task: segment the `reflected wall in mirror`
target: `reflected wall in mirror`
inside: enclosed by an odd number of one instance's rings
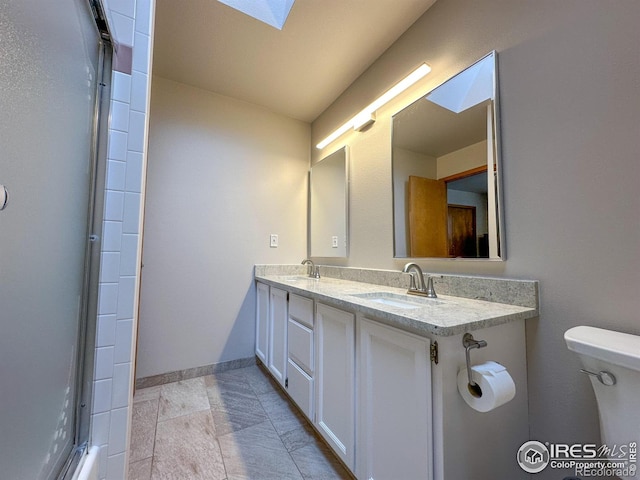
[[[504,248],[500,194],[499,143],[496,52],[492,52],[393,116],[392,155],[394,218],[394,257],[478,258],[504,259]]]
[[[348,148],[345,146],[312,166],[310,173],[310,238],[309,253],[311,257],[348,257]]]

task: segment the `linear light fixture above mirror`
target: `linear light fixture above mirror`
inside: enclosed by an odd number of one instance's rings
[[[375,121],[375,112],[384,105],[429,73],[431,69],[425,62],[417,68],[360,112],[316,145],[316,148],[321,149],[328,145],[352,128],[359,131],[371,124]]]

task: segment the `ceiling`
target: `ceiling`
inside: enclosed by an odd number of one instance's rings
[[[411,25],[433,4],[436,0],[296,0],[282,30],[274,28],[215,0],[156,0],[153,74],[255,104],[295,119],[312,122]]]
[[[459,113],[455,113],[436,104],[423,97],[396,114],[393,119],[393,146],[434,157],[439,157],[487,139],[487,102],[480,103]]]

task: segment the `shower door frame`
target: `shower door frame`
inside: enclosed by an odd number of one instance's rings
[[[67,480],[73,477],[82,457],[88,450],[90,433],[94,375],[96,328],[98,305],[98,295],[104,199],[106,176],[108,131],[110,107],[113,48],[107,22],[100,0],[86,0],[94,17],[99,39],[99,56],[97,70],[96,89],[91,142],[91,163],[89,203],[87,213],[87,231],[85,249],[84,273],[82,303],[78,339],[78,354],[76,374],[76,385],[74,442],[69,455],[57,475],[58,480]]]

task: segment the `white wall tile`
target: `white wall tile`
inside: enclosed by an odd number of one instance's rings
[[[134,315],[135,277],[121,277],[119,282],[118,297],[117,320],[126,319],[132,319]]]
[[[116,101],[111,101],[111,113],[110,127],[111,129],[126,132],[129,130],[129,103],[127,103]]]
[[[120,271],[120,252],[104,252],[101,254],[100,271],[100,282],[105,283],[116,283],[119,281]]]
[[[116,313],[108,315],[99,315],[98,317],[96,341],[96,347],[111,346],[115,345],[116,333]],[[117,284],[115,290],[117,299]],[[117,311],[117,306],[114,306],[115,311]]]
[[[136,0],[109,0],[108,4],[108,8],[113,12],[117,13],[133,18],[136,13]]]
[[[113,360],[116,364],[130,362],[135,359],[131,359],[133,332],[133,320],[118,320],[116,328],[116,340]]]
[[[122,234],[122,243],[120,256],[119,273],[122,276],[136,276],[138,269],[138,244],[139,236],[136,234]]]
[[[120,72],[114,71],[113,73],[111,94],[112,96],[112,100],[129,103],[131,98],[131,85],[132,78],[130,75]]]
[[[112,379],[106,379],[104,380],[98,380],[94,382],[93,409],[94,414],[101,413],[109,411],[111,409],[112,399]]]
[[[113,345],[108,347],[96,348],[95,369],[94,378],[97,380],[107,379],[113,377],[114,361],[114,349]]]
[[[106,196],[104,214],[104,220],[109,221],[123,221],[124,201],[124,192],[120,191],[107,191]]]
[[[136,17],[135,28],[136,32],[143,33],[149,35],[150,33],[150,28],[151,24],[150,20],[151,16],[151,0],[137,0],[136,3],[135,19]]]
[[[126,169],[127,165],[125,162],[113,160],[109,160],[107,170],[107,177],[106,188],[110,190],[118,190],[122,191],[125,189],[126,179]]]
[[[111,103],[108,151],[108,166],[105,196],[105,218],[103,224],[99,309],[96,337],[96,356],[92,424],[92,443],[101,446],[99,473],[100,480],[121,480],[126,477],[126,450],[130,418],[130,400],[132,380],[132,345],[134,322],[134,301],[139,259],[138,254],[140,209],[145,127],[148,111],[147,101],[153,0],[103,0],[112,32],[119,43],[133,46],[133,67],[136,77],[119,72],[112,73]]]
[[[129,401],[131,367],[131,363],[125,363],[121,364],[115,364],[113,370],[113,380],[112,387],[111,406],[112,409],[125,407],[128,405]]]
[[[108,154],[108,158],[112,160],[126,161],[127,145],[127,133],[119,131],[109,130]]]
[[[130,151],[127,154],[127,160],[125,178],[125,190],[129,192],[141,192],[142,178],[142,173],[143,157],[142,153]]]
[[[110,456],[124,452],[126,448],[128,413],[128,408],[119,408],[111,411],[110,427],[109,432],[109,454]]]
[[[103,284],[99,285],[98,310],[98,314],[102,316],[117,313],[118,295],[118,284],[114,283],[115,284]]]
[[[127,474],[125,467],[125,454],[121,453],[113,456],[109,456],[107,462],[107,473],[106,480],[121,480],[125,479]]]
[[[111,15],[113,22],[113,26],[112,33],[119,44],[130,46],[134,46],[134,18],[117,13],[112,10]]]
[[[92,445],[102,445],[108,443],[110,422],[110,412],[103,412],[105,413],[96,414],[92,416],[91,434],[91,439]]]
[[[98,475],[100,480],[105,480],[107,475],[108,455],[108,445],[100,445],[99,460],[99,464]]]
[[[103,226],[102,251],[112,251],[119,252],[121,248],[121,238],[123,226],[123,223],[118,221],[104,221]]]
[[[131,93],[132,91],[130,109],[140,112],[145,112],[147,107],[148,76],[146,73],[139,72],[134,70],[131,76]]]
[[[124,210],[122,229],[122,233],[135,234],[139,234],[140,207],[140,199],[141,195],[138,193],[129,193],[125,193]]]
[[[144,113],[131,110],[130,114],[128,140],[128,150],[138,152],[144,152],[144,132],[146,119]]]
[[[132,66],[133,70],[149,74],[150,41],[150,36],[142,33],[136,32],[134,36],[133,62]]]

